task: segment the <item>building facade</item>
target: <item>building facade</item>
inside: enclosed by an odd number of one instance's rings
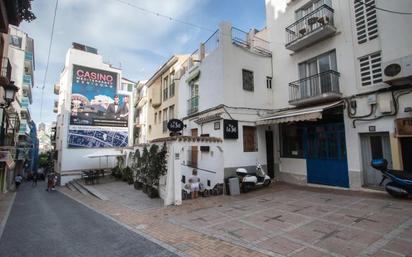
[[[394,169],[411,169],[410,162],[406,157],[411,148],[411,105],[412,101],[411,86],[411,72],[412,55],[411,35],[403,32],[412,21],[412,17],[377,10],[376,7],[393,10],[402,10],[410,8],[410,1],[402,0],[390,4],[386,1],[378,0],[359,1],[333,0],[318,0],[314,1],[298,0],[266,0],[267,26],[273,54],[273,72],[274,109],[278,111],[256,122],[260,126],[274,126],[276,131],[275,140],[276,150],[274,161],[278,177],[282,180],[305,184],[316,184],[356,189],[363,187],[379,187],[381,176],[369,166],[372,158],[386,158]],[[391,74],[391,63],[396,67],[401,67],[402,73]]]
[[[133,101],[131,92],[122,89],[122,82],[121,70],[103,62],[103,57],[97,53],[97,49],[73,42],[73,47],[68,50],[65,62],[65,66],[61,74],[59,83],[55,85],[55,93],[58,93],[59,98],[56,102],[57,122],[53,132],[52,141],[55,146],[55,171],[61,176],[61,184],[65,184],[72,179],[80,177],[82,170],[112,168],[115,164],[114,152],[120,153],[119,149],[132,145],[133,139],[133,109],[128,105]]]
[[[146,83],[147,89],[148,106],[147,115],[147,139],[148,141],[169,136],[169,132],[167,128],[167,121],[177,117],[177,113],[179,112],[177,104],[179,100],[179,89],[178,87],[182,71],[183,65],[188,56],[186,55],[174,55],[165,63],[162,66]]]
[[[138,81],[134,94],[135,103],[134,104],[135,110],[134,125],[135,125],[134,129],[134,133],[135,145],[144,144],[148,143],[147,139],[148,129],[148,122],[147,118],[149,105],[148,102],[148,90],[146,85],[147,81]]]
[[[244,167],[250,172],[254,172],[258,163],[267,168],[267,152],[266,137],[273,137],[273,133],[257,127],[255,121],[269,112],[273,109],[274,101],[272,82],[271,55],[268,43],[265,39],[266,30],[258,31],[254,29],[245,32],[234,27],[229,23],[220,23],[219,29],[190,56],[185,66],[185,73],[179,83],[179,117],[185,124],[183,131],[183,136],[222,138],[223,163],[224,167],[222,177],[227,177],[235,174],[236,168]],[[200,176],[216,172],[215,163],[210,159],[217,154],[197,146],[186,149],[187,161],[186,165],[187,171],[185,175],[189,176],[192,168],[198,168]],[[269,175],[274,178],[273,167],[269,166]]]

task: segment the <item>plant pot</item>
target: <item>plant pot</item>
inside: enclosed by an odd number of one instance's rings
[[[142,191],[145,193],[149,192],[148,191],[149,186],[145,184],[143,184],[142,187]]]
[[[149,187],[148,190],[148,192],[147,193],[150,198],[158,198],[159,196],[158,189],[153,187]]]
[[[134,188],[137,190],[142,190],[143,184],[143,183],[139,181],[135,181],[134,184]]]

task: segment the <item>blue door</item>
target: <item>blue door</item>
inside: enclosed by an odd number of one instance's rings
[[[308,183],[322,184],[325,185],[343,187],[349,187],[348,167],[347,165],[344,123],[334,123],[332,124],[322,124],[307,126],[304,130],[304,145],[305,155],[307,162],[307,179]]]

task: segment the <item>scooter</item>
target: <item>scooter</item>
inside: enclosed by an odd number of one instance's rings
[[[388,164],[387,160],[383,159],[375,159],[370,162],[372,167],[378,170],[382,173],[382,179],[379,185],[381,186],[386,179],[391,180],[385,186],[385,190],[392,196],[398,198],[406,198],[412,194],[412,174],[408,172],[402,171],[392,170],[387,168]]]
[[[247,192],[251,190],[257,188],[255,187],[267,186],[271,183],[271,179],[270,178],[263,169],[261,165],[262,164],[257,164],[256,169],[256,173],[252,173],[248,174],[246,169],[242,168],[240,168],[236,169],[236,173],[238,176],[240,180],[241,186],[242,191],[246,193]]]

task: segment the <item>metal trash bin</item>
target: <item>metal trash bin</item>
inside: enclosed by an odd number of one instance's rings
[[[230,195],[239,195],[240,193],[239,178],[237,177],[232,177],[234,178],[229,178],[229,185]]]

